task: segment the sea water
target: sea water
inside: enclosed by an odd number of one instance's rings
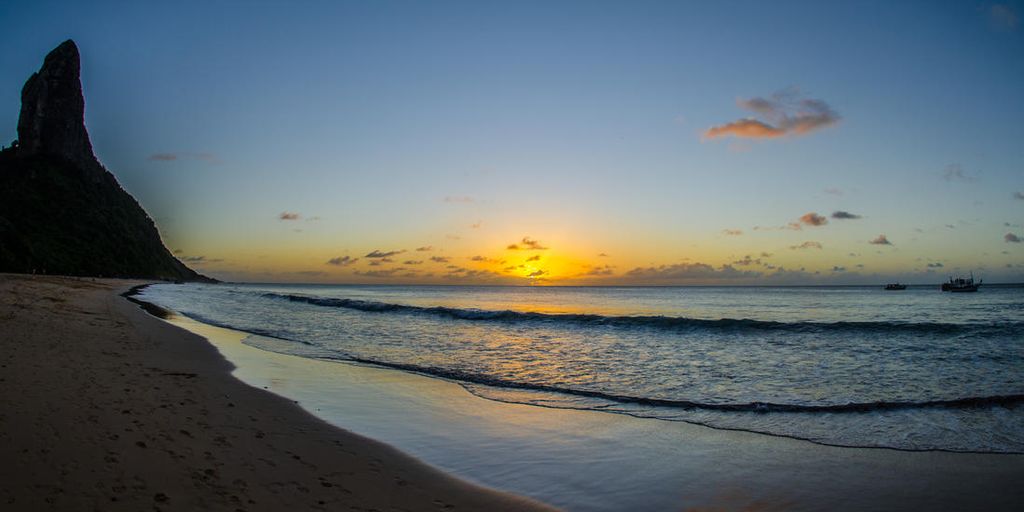
[[[935,287],[911,287],[904,291],[885,291],[878,287],[489,287],[226,284],[160,284],[145,288],[138,297],[209,324],[254,333],[245,343],[264,350],[322,360],[355,361],[454,380],[474,394],[487,399],[547,407],[592,410],[796,438],[829,445],[922,450],[1024,453],[1024,287],[986,286],[977,294],[944,294]]]

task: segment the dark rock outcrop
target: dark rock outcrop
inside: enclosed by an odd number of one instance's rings
[[[90,170],[98,166],[84,123],[84,101],[80,80],[80,60],[78,47],[69,39],[47,54],[42,68],[28,79],[22,90],[22,104],[17,128],[19,145],[19,156],[45,155],[59,157]]]
[[[138,203],[95,158],[84,122],[84,100],[81,87],[79,52],[74,42],[69,39],[50,52],[40,70],[29,78],[22,91],[22,105],[18,126],[18,142],[0,153],[0,272],[37,273],[88,276],[150,278],[189,281],[212,281],[185,266],[166,249],[153,222]]]

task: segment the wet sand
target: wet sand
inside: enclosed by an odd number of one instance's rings
[[[244,384],[231,375],[234,366],[204,339],[153,317],[118,294],[139,282],[27,276],[0,273],[0,510],[525,510],[546,508],[540,503],[459,480],[389,446],[333,426],[308,413],[288,399]]]
[[[557,409],[492,401],[471,394],[456,382],[385,368],[342,362],[317,360],[276,353],[254,347],[252,343],[273,346],[274,340],[200,323],[177,314],[170,322],[206,337],[229,360],[237,365],[235,376],[253,386],[291,398],[330,423],[385,442],[457,476],[577,511],[661,510],[672,511],[912,511],[1017,510],[1024,501],[1024,455],[918,452],[826,446],[800,440],[594,411]]]

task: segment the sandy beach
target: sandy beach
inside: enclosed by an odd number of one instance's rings
[[[118,294],[140,282],[28,276],[1,274],[0,279],[0,402],[0,509],[9,510],[525,510],[546,508],[535,502],[458,480],[386,445],[334,427],[309,414],[287,399],[246,385],[231,376],[232,366],[205,340],[151,316]]]

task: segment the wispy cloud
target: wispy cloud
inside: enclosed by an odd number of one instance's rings
[[[433,246],[423,246],[421,247],[417,247],[414,251],[421,252],[428,252],[433,250]]]
[[[798,136],[805,135],[834,124],[840,120],[840,116],[824,100],[804,98],[799,89],[793,87],[776,93],[768,98],[758,97],[738,100],[737,105],[741,108],[755,113],[759,118],[745,118],[710,128],[704,132],[703,137],[709,139],[731,136],[742,138],[763,139],[777,138],[788,135]]]
[[[155,153],[150,155],[146,160],[161,162],[169,162],[176,161],[180,159],[190,159],[202,161],[210,163],[218,163],[220,162],[216,155],[208,152],[192,153],[168,153]]]
[[[876,238],[869,241],[870,244],[877,245],[894,245],[887,238],[885,234],[880,234]]]
[[[450,258],[449,257],[437,256],[433,256],[429,259],[433,262],[440,263],[446,263],[450,262]]]
[[[531,239],[529,237],[525,237],[518,243],[509,244],[505,249],[512,250],[545,250],[548,248],[543,246],[539,241]]]
[[[278,217],[279,220],[288,221],[295,221],[301,219],[301,214],[294,212],[290,212],[286,211],[279,214]]]
[[[179,260],[185,263],[196,265],[201,265],[209,263],[213,263],[222,262],[224,259],[216,258],[208,258],[202,255],[197,256],[183,256],[179,257]]]
[[[844,194],[843,190],[836,188],[832,187],[834,188],[827,188],[823,190],[824,193],[832,195],[841,196]]]
[[[721,232],[728,236],[738,236],[743,234],[743,231],[738,229],[725,229]]]
[[[442,200],[447,203],[471,203],[475,202],[474,198],[467,196],[447,196]]]
[[[600,266],[594,267],[590,269],[582,274],[584,276],[609,276],[614,274],[614,267],[609,265]]]
[[[831,216],[834,219],[838,219],[842,220],[847,219],[859,219],[863,216],[840,210],[838,211],[834,211]]]
[[[1004,238],[1005,242],[1010,243],[1021,243],[1022,241],[1021,237],[1013,233],[1007,233],[1004,236]]]
[[[610,255],[606,253],[602,252],[597,255],[598,257],[602,257],[606,258],[611,256]]]
[[[929,268],[942,268],[944,267],[943,263],[939,262],[935,262],[937,263],[927,263],[926,267]]]
[[[527,258],[526,262],[537,261],[538,261],[542,258],[541,257],[540,255],[535,255],[528,258]]]
[[[353,258],[347,255],[329,259],[325,264],[337,266],[347,266],[357,262],[359,258]]]
[[[386,258],[407,252],[404,250],[395,250],[391,251],[383,252],[379,250],[375,250],[365,255],[366,258]]]
[[[800,244],[788,247],[792,250],[815,249],[822,249],[823,247],[821,243],[814,241],[806,241]]]
[[[1020,200],[1024,200],[1024,192],[1019,191],[1015,191],[1013,195],[1013,198]]]
[[[409,265],[419,265],[424,263],[424,260],[406,260],[402,262],[404,263],[402,264]]]
[[[745,255],[744,257],[738,260],[732,262],[733,265],[742,266],[760,265],[763,261],[759,258],[754,258],[750,255]]]
[[[504,260],[496,259],[489,258],[481,255],[477,255],[470,258],[469,259],[474,262],[491,263],[501,264],[505,262]]]
[[[832,268],[832,272],[840,273],[842,272],[846,272],[846,267],[840,266],[833,266]]]
[[[362,276],[377,278],[387,278],[392,277],[396,274],[405,270],[404,268],[392,268],[390,269],[373,270],[365,271],[358,271],[354,272],[354,274]]]
[[[965,171],[960,163],[954,163],[945,167],[942,173],[943,179],[948,182],[958,182],[973,183],[979,181],[977,173],[972,174]]]

